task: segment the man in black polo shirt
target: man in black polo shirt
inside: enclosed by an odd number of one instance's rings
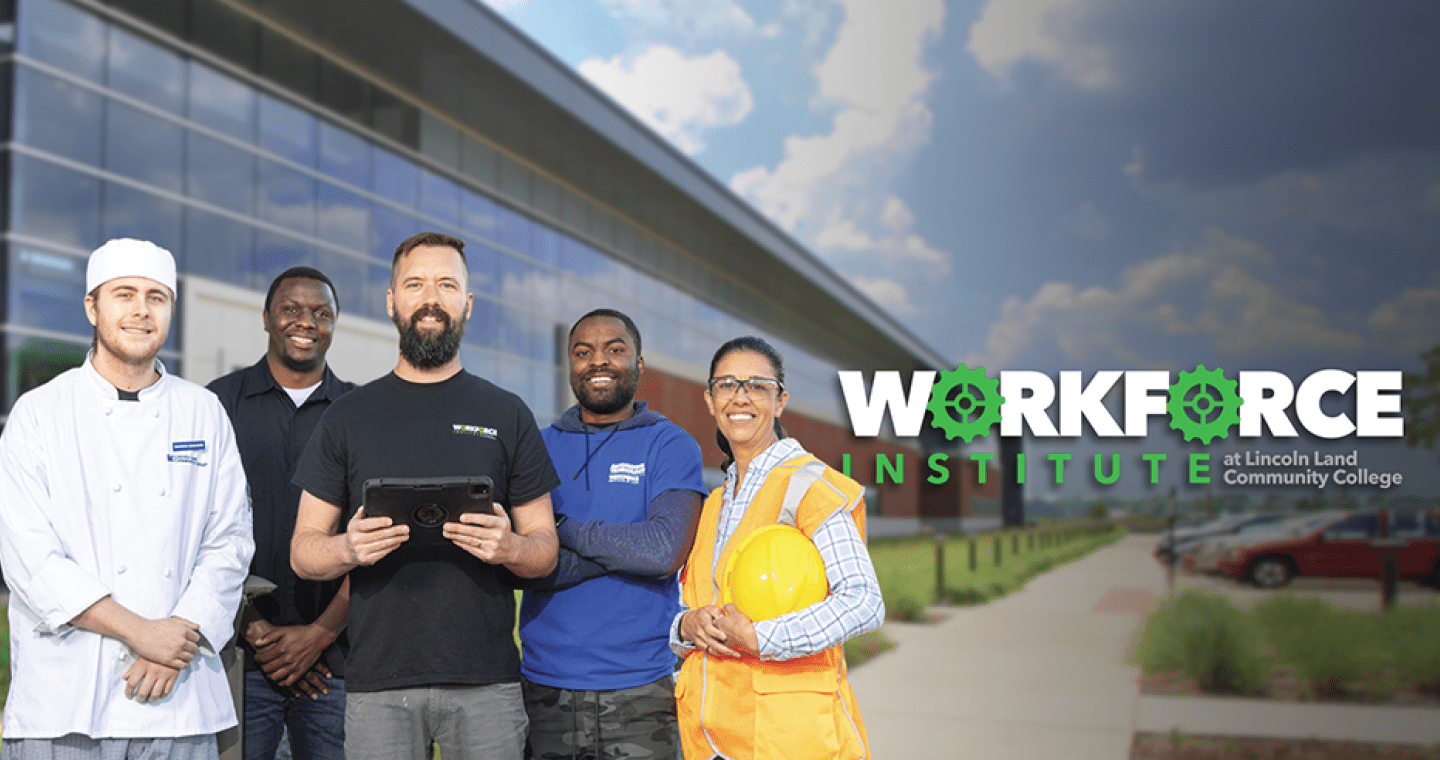
[[[271,284],[264,303],[264,327],[269,336],[267,354],[254,365],[217,379],[208,386],[220,399],[232,421],[250,487],[256,549],[250,572],[274,582],[278,588],[247,606],[242,629],[245,642],[245,760],[273,760],[284,729],[288,726],[292,753],[296,760],[344,760],[344,658],[348,647],[343,631],[347,615],[349,588],[344,578],[320,582],[300,580],[290,566],[289,549],[301,490],[291,482],[298,459],[326,408],[355,385],[337,379],[325,362],[339,305],[333,285],[321,271],[308,267],[294,267],[282,273]]]
[[[558,547],[549,493],[559,482],[531,412],[520,398],[462,369],[458,351],[472,303],[462,241],[439,233],[420,233],[401,243],[395,253],[386,306],[400,333],[399,359],[395,371],[339,399],[325,414],[296,469],[295,481],[303,490],[291,553],[292,565],[303,578],[326,579],[349,575],[352,591],[348,630],[352,646],[347,662],[346,750],[349,760],[428,760],[434,743],[446,759],[520,760],[528,725],[520,685],[519,655],[512,634],[515,618],[514,591],[502,582],[502,568],[522,577],[545,577],[555,566]],[[485,475],[493,479],[494,514],[467,513],[443,526],[447,544],[407,544],[408,526],[361,512],[364,481],[381,477],[436,478]]]

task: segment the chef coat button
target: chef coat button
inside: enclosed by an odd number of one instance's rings
[[[109,407],[105,407],[104,414],[108,416],[112,414],[113,413],[113,409]]]
[[[166,490],[165,488],[161,488],[160,490],[159,488],[159,496],[164,497],[166,494]]]
[[[122,485],[118,483],[114,485],[113,490],[116,492],[120,492],[122,489]]]
[[[125,565],[121,565],[117,567],[117,573],[122,574],[126,573],[127,569]]]
[[[165,578],[170,578],[172,575],[172,570],[169,568],[165,568],[162,573]]]

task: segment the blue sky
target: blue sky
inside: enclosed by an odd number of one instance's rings
[[[827,261],[943,355],[992,369],[1189,369],[1197,365],[1280,370],[1298,381],[1314,369],[1418,369],[1417,353],[1440,341],[1440,49],[1433,43],[1440,5],[1299,0],[1226,3],[1135,0],[777,0],[489,0],[490,4]],[[1368,464],[1403,470],[1435,494],[1434,454],[1379,447]]]

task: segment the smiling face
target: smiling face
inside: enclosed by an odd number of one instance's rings
[[[575,327],[570,340],[570,381],[572,389],[581,406],[580,415],[584,422],[594,425],[607,425],[627,419],[633,414],[632,403],[644,363],[635,350],[634,338],[619,319],[606,316],[596,316],[584,320]]]
[[[773,421],[783,413],[788,394],[782,390],[761,390],[751,386],[727,396],[707,389],[705,395],[707,406],[720,431],[730,443],[738,458],[748,451],[751,457],[778,440]],[[716,363],[711,378],[728,376],[742,380],[754,378],[776,378],[777,374],[771,362],[762,354],[742,350],[727,354]]]
[[[173,297],[169,288],[149,278],[134,276],[116,278],[100,285],[92,295],[87,295],[84,300],[87,317],[95,329],[97,362],[112,362],[142,368],[149,367],[165,342],[173,314]]]
[[[269,310],[264,314],[266,331],[269,335],[267,354],[273,360],[279,361],[285,368],[297,373],[307,373],[322,369],[331,342],[336,310],[333,295],[329,286],[320,281],[305,277],[293,277],[283,280],[275,290]]]
[[[400,348],[402,359],[418,369],[436,369],[455,359],[474,297],[466,292],[467,273],[463,259],[457,250],[446,246],[423,245],[410,250],[396,262],[391,288],[387,293],[387,310],[400,332]]]

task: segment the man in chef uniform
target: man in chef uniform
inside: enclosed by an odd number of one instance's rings
[[[156,357],[168,334],[175,306],[176,267],[171,253],[149,242],[119,238],[99,247],[88,261],[84,307],[96,337],[85,362],[17,399],[0,439],[0,559],[8,586],[13,676],[5,709],[0,760],[51,758],[187,760],[218,757],[215,733],[237,723],[219,651],[230,639],[253,549],[247,483],[229,419],[216,397],[203,388],[168,373]]]

